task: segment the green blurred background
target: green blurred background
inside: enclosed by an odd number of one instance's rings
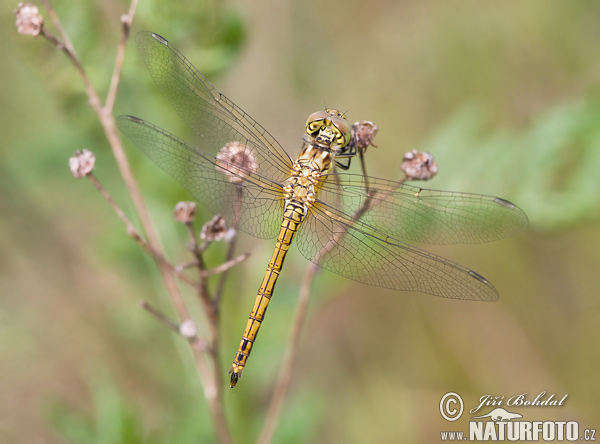
[[[468,412],[455,424],[442,420],[438,402],[447,391],[460,393],[468,411],[484,394],[509,397],[523,393],[569,394],[564,407],[515,409],[527,420],[577,420],[582,428],[600,428],[599,282],[600,158],[600,5],[596,2],[505,1],[501,2],[342,1],[164,2],[141,0],[132,31],[152,30],[168,38],[222,91],[271,131],[292,155],[298,149],[306,116],[326,105],[346,110],[350,121],[370,119],[378,125],[377,148],[368,152],[369,174],[398,179],[401,155],[412,148],[433,152],[441,172],[426,187],[497,195],[519,204],[531,218],[529,230],[511,239],[486,245],[426,248],[477,270],[496,285],[502,298],[496,303],[469,303],[366,287],[325,272],[317,277],[290,390],[274,442],[417,443],[438,442],[441,430],[467,430]],[[138,307],[141,297],[170,313],[169,301],[153,264],[128,237],[112,211],[87,181],[73,179],[66,165],[75,149],[88,148],[97,154],[97,176],[129,214],[134,214],[103,134],[88,104],[79,78],[64,56],[44,40],[16,34],[12,12],[17,4],[1,0],[0,129],[0,441],[5,442],[215,442],[212,426],[186,345]],[[289,257],[259,342],[239,387],[225,392],[226,411],[238,442],[253,442],[262,426],[306,262],[295,250]],[[119,17],[129,5],[115,0],[70,2],[53,2],[96,87],[104,98],[119,36]],[[235,269],[228,283],[223,307],[222,354],[225,368],[230,362],[274,243],[241,235],[238,252],[252,251],[251,259]],[[186,261],[184,229],[171,221],[171,208],[187,194],[128,144],[128,152],[165,246],[174,262]],[[130,42],[115,114],[138,114],[184,137],[192,136],[158,92]],[[217,265],[225,248],[216,245],[208,253],[209,264]],[[213,216],[202,212],[201,223]]]

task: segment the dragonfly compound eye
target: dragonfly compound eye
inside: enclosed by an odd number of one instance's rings
[[[347,122],[345,118],[340,116],[331,116],[330,118],[332,123],[336,130],[336,143],[342,147],[346,146],[349,142],[351,137],[351,125]]]
[[[346,146],[349,142],[351,137],[351,127],[345,119],[345,116],[337,110],[329,109],[325,111],[318,111],[310,115],[307,120],[306,129],[308,135],[313,136],[317,136],[321,130],[327,128],[334,136],[333,142],[342,147]]]
[[[308,135],[315,136],[320,130],[323,126],[326,119],[330,117],[329,113],[325,111],[317,111],[309,116],[307,120],[306,127],[306,131]]]

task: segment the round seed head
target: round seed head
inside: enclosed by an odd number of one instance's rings
[[[378,127],[374,123],[370,121],[365,121],[361,122],[355,122],[352,127],[352,132],[353,140],[355,141],[357,149],[364,152],[368,146],[378,147],[372,143],[372,142],[378,131]]]
[[[225,220],[220,216],[217,215],[210,221],[203,225],[200,235],[201,239],[207,242],[218,241],[222,239],[226,236],[228,232]]]
[[[75,178],[80,178],[88,175],[93,170],[95,162],[95,155],[90,151],[86,149],[81,150],[77,150],[74,156],[69,159],[69,167],[72,173]]]
[[[16,24],[18,33],[22,34],[35,36],[39,35],[42,29],[44,20],[43,16],[39,15],[37,6],[30,3],[19,2],[17,9],[14,12],[16,16]]]
[[[182,201],[177,203],[175,208],[173,212],[174,217],[177,222],[186,223],[192,222],[194,220],[196,212],[196,202]]]
[[[410,180],[428,180],[434,177],[438,171],[438,167],[434,160],[433,155],[426,152],[417,152],[415,149],[406,153],[403,158],[401,166],[401,169]]]
[[[244,177],[257,171],[258,166],[255,153],[244,144],[234,141],[226,144],[219,152],[216,157],[216,169],[227,176],[230,182],[237,184],[241,183]]]

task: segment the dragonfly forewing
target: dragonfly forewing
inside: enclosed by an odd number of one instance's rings
[[[237,141],[252,145],[256,149],[262,169],[274,180],[283,180],[292,164],[292,160],[273,136],[257,122],[219,91],[168,41],[155,33],[141,31],[135,38],[141,55],[152,77],[182,120],[194,130],[200,139],[196,144],[209,154],[215,155],[221,149],[223,141]]]
[[[240,171],[238,175],[240,180],[236,183],[231,180],[231,176],[224,174],[219,166],[215,156],[207,154],[198,148],[170,133],[141,119],[130,116],[120,116],[117,120],[117,126],[133,142],[156,164],[180,183],[201,203],[214,213],[223,216],[228,223],[239,220],[238,226],[241,230],[260,238],[274,238],[279,230],[283,205],[282,185],[261,174],[263,170],[259,163],[256,171]],[[225,146],[225,140],[218,141]]]

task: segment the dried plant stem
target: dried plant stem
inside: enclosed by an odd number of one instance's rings
[[[244,253],[236,257],[228,260],[230,254],[227,255],[226,262],[218,266],[211,269],[204,270],[203,276],[208,277],[217,274],[223,274],[234,266],[247,259],[250,255],[250,253]],[[232,250],[231,243],[228,250]]]
[[[137,0],[132,0],[127,14],[121,17],[122,26],[122,30],[120,42],[117,48],[117,54],[109,88],[104,108],[107,114],[112,114],[117,92],[125,56],[126,43],[127,43],[129,37],[131,24],[134,16],[137,5]]]
[[[221,276],[216,290],[214,299],[213,304],[218,311],[219,305],[220,307],[220,302],[224,289],[227,278],[229,273],[228,272],[231,267],[227,267],[221,271]],[[237,258],[232,258],[235,251],[237,236],[236,234],[232,239],[228,241],[228,248],[226,256],[226,262],[218,268],[221,268],[230,263],[244,260],[249,256],[249,252]]]
[[[367,191],[369,188],[368,177],[366,167],[365,150],[359,150],[359,156],[364,177],[366,187]]]
[[[221,442],[225,444],[233,443],[226,422],[223,421],[224,415],[221,402],[219,398],[218,383],[218,378],[214,377],[209,370],[209,366],[207,362],[205,353],[207,346],[206,342],[195,335],[187,339],[194,353],[196,366],[197,371],[201,380],[205,381],[204,386],[204,394],[209,404],[212,417],[217,430],[216,430]],[[160,321],[165,326],[176,333],[180,334],[179,326],[158,310],[145,301],[141,301],[140,305]]]
[[[190,249],[194,255],[198,264],[200,283],[197,288],[199,297],[203,305],[206,318],[210,333],[209,348],[209,353],[211,354],[213,367],[213,381],[215,389],[213,393],[207,393],[205,388],[205,395],[217,398],[220,398],[222,391],[222,370],[219,357],[218,312],[209,294],[207,282],[207,276],[205,275],[206,267],[202,256],[202,252],[205,247],[204,245],[199,247],[195,231],[191,222],[187,222],[186,225],[190,242]],[[219,402],[217,408],[222,409]]]
[[[169,268],[170,272],[175,273],[178,277],[191,286],[196,288],[200,285],[176,267],[172,266],[161,253],[153,249],[141,236],[129,218],[125,214],[95,176],[91,173],[86,176],[105,199],[118,216],[126,225],[128,234],[148,253],[158,262]],[[186,316],[182,319],[189,319],[189,314],[185,305],[185,304],[181,307],[181,311],[186,313]]]
[[[244,253],[236,257],[227,261],[220,265],[210,269],[201,270],[201,275],[206,278],[214,275],[221,274],[227,271],[231,268],[245,260],[250,256],[250,253]],[[174,268],[177,273],[183,270],[194,267],[198,267],[198,261],[194,261],[179,265]]]
[[[239,224],[239,219],[241,211],[241,207],[243,196],[243,189],[240,187],[236,187],[237,198],[236,199],[236,204],[234,214],[234,219],[232,224],[233,234],[228,240],[228,250],[226,255],[225,264],[233,260],[233,256],[237,240],[237,235]],[[228,270],[224,270],[219,281],[214,297],[213,304],[218,311],[220,302],[228,275]]]
[[[122,32],[110,85],[108,90],[105,104],[103,105],[88,76],[75,50],[63,28],[50,0],[42,0],[61,39],[42,28],[41,34],[67,55],[82,79],[91,107],[96,113],[103,128],[143,229],[148,241],[144,241],[131,222],[93,175],[89,177],[127,227],[129,234],[149,253],[155,258],[161,275],[179,319],[183,322],[191,318],[175,278],[176,274],[185,282],[202,291],[205,280],[201,273],[200,284],[194,282],[182,272],[180,272],[165,259],[158,237],[146,207],[139,187],[134,177],[117,131],[112,112],[118,88],[130,26],[136,10],[137,0],[132,0],[127,14],[122,17]],[[220,366],[217,353],[216,312],[212,304],[205,304],[212,333],[210,352],[214,367],[212,373],[206,361],[206,345],[196,338],[188,339],[195,358],[197,371],[204,386],[204,392],[210,408],[219,441],[223,443],[233,443],[222,407],[221,400]]]
[[[164,325],[169,329],[173,331],[178,334],[180,333],[179,324],[173,321],[157,309],[147,302],[143,300],[141,300],[139,305],[155,317]]]

